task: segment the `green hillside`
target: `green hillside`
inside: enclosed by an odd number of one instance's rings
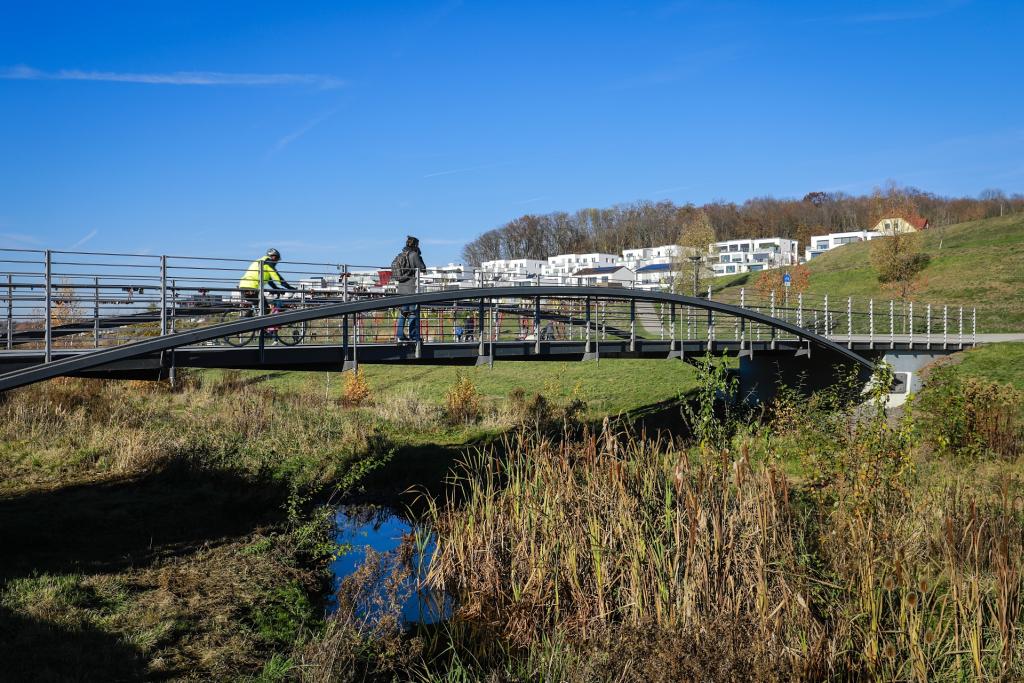
[[[978,310],[978,330],[988,332],[1024,331],[1024,214],[929,229],[924,234],[923,246],[931,256],[931,262],[921,277],[921,287],[913,299],[925,303],[976,306]],[[811,272],[809,292],[837,297],[853,296],[889,299],[890,294],[881,287],[869,259],[870,243],[861,242],[840,247],[813,259],[808,265]],[[715,280],[715,289],[728,293],[753,285],[757,274],[744,274]]]

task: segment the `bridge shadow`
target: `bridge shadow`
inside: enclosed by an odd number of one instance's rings
[[[90,625],[80,625],[70,628],[16,614],[0,605],[0,660],[3,666],[2,679],[10,681],[132,681],[146,679],[146,664],[141,651],[133,645],[116,636],[101,631]]]
[[[0,497],[0,581],[40,573],[108,573],[131,567],[144,567],[161,558],[185,555],[208,543],[247,534],[259,526],[282,519],[287,490],[281,483],[255,481],[232,473],[192,469],[185,466],[173,466],[148,474],[110,482],[79,484]]]

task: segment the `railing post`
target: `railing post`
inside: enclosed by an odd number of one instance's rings
[[[890,345],[890,349],[894,348],[894,338],[895,334],[894,317],[894,300],[890,299],[889,312]]]
[[[913,301],[910,301],[908,306],[909,308],[909,341],[910,349],[913,350],[914,338],[914,322]]]
[[[591,339],[591,300],[588,295],[585,299],[585,331],[586,335],[585,348],[585,353],[588,354],[592,352]]]
[[[347,302],[349,299],[349,282],[350,274],[349,276],[348,264],[343,264],[342,267],[343,291],[343,302]]]
[[[976,307],[972,307],[972,345],[977,346],[977,328]]]
[[[44,265],[45,305],[44,336],[44,359],[46,363],[51,362],[52,358],[52,255],[51,250],[47,249],[44,256],[45,260]]]
[[[776,318],[776,298],[775,291],[773,288],[770,292],[770,314],[772,318]],[[774,324],[770,326],[771,349],[775,349],[776,345],[777,328]]]
[[[635,299],[631,298],[630,301],[630,352],[635,352],[636,348],[636,310]]]
[[[943,305],[943,349],[947,348],[948,342],[948,305]]]
[[[708,312],[707,317],[709,332],[709,338],[713,338],[713,334],[710,330],[714,324],[714,320],[712,311],[709,308]],[[710,301],[712,297],[712,288],[709,284],[707,291],[707,300]]]
[[[478,356],[484,356],[485,354],[484,331],[485,319],[485,305],[484,300],[481,296],[478,303],[477,340],[478,338]],[[482,271],[481,273],[481,282],[482,280]]]
[[[342,315],[342,371],[344,371],[349,360],[349,318],[348,314]]]
[[[848,348],[852,348],[853,342],[853,323],[852,300],[852,296],[848,296],[847,305],[847,315],[848,335],[847,333],[848,341]]]
[[[160,320],[160,333],[162,337],[168,334],[167,297],[167,259],[166,255],[160,255],[160,285],[161,289],[160,296],[161,305]]]
[[[798,300],[797,321],[797,325],[802,328],[804,327],[803,320],[803,297],[802,292],[798,292]]]
[[[963,345],[963,308],[962,304],[959,308],[958,318],[959,320],[959,344],[962,349]]]
[[[93,311],[94,317],[93,326],[94,348],[99,348],[99,339],[100,329],[99,314],[100,306],[99,283],[99,276],[94,276],[94,284]]]
[[[13,274],[7,274],[7,309],[6,318],[7,322],[6,329],[6,346],[7,350],[13,349],[13,334],[14,330],[13,313]]]
[[[872,349],[874,348],[874,316],[873,297],[869,301],[869,348]]]
[[[670,353],[674,353],[677,349],[676,338],[676,305],[674,301],[670,305]]]
[[[831,331],[829,311],[829,305],[828,294],[825,294],[823,299],[824,317],[824,336],[831,336]]]
[[[534,325],[535,347],[535,354],[540,355],[541,351],[540,336],[541,300],[539,296],[535,298],[534,315]]]
[[[176,305],[177,295],[176,280],[172,279],[170,283],[170,306],[169,313],[170,317],[169,324],[169,330],[172,335],[176,333]]]
[[[931,331],[932,323],[932,316],[931,305],[929,302],[926,306],[926,343],[929,349],[932,342],[932,329]]]
[[[259,286],[258,297],[258,305],[259,309],[254,315],[263,316],[265,309],[264,274],[264,259],[259,259],[258,275],[259,273],[258,282]],[[265,328],[261,327],[259,331],[258,343],[260,364],[264,360],[265,339]]]
[[[743,350],[745,346],[746,338],[746,318],[740,318],[739,322],[740,332],[740,349]],[[745,288],[741,288],[740,293],[740,307],[745,309]]]

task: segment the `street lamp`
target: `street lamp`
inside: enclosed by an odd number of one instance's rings
[[[687,257],[693,265],[693,296],[698,297],[699,264],[702,256],[698,255],[691,255]]]

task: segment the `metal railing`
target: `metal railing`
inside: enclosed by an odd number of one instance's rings
[[[277,292],[261,280],[255,300],[239,290],[239,279],[253,261],[246,259],[47,250],[0,249],[0,312],[5,320],[0,337],[0,352],[41,351],[44,362],[51,362],[58,352],[106,348],[277,310],[305,309],[347,301],[394,295],[396,287],[389,267],[291,261],[278,262],[278,269],[298,290]],[[590,345],[599,340],[624,339],[634,348],[638,339],[669,340],[673,349],[686,340],[699,340],[711,345],[724,340],[740,341],[740,346],[796,338],[774,326],[676,303],[660,303],[616,297],[616,291],[652,287],[632,282],[600,282],[600,276],[571,276],[557,279],[513,273],[478,271],[472,274],[430,269],[414,274],[413,288],[419,292],[522,286],[523,297],[455,299],[442,305],[416,306],[404,313],[392,308],[336,318],[322,318],[283,328],[268,327],[253,335],[205,342],[214,345],[330,344],[356,348],[359,344],[393,343],[411,317],[418,319],[419,343],[458,342],[480,344],[507,341],[533,342],[539,350],[543,341],[578,340]],[[709,288],[704,296],[797,325],[841,343],[952,345],[964,346],[977,342],[977,310],[891,300],[840,298],[808,293],[769,292],[766,296],[746,289],[715,293]],[[564,284],[565,294],[542,297],[529,295],[531,285]],[[606,285],[608,296],[573,296],[572,285]]]

